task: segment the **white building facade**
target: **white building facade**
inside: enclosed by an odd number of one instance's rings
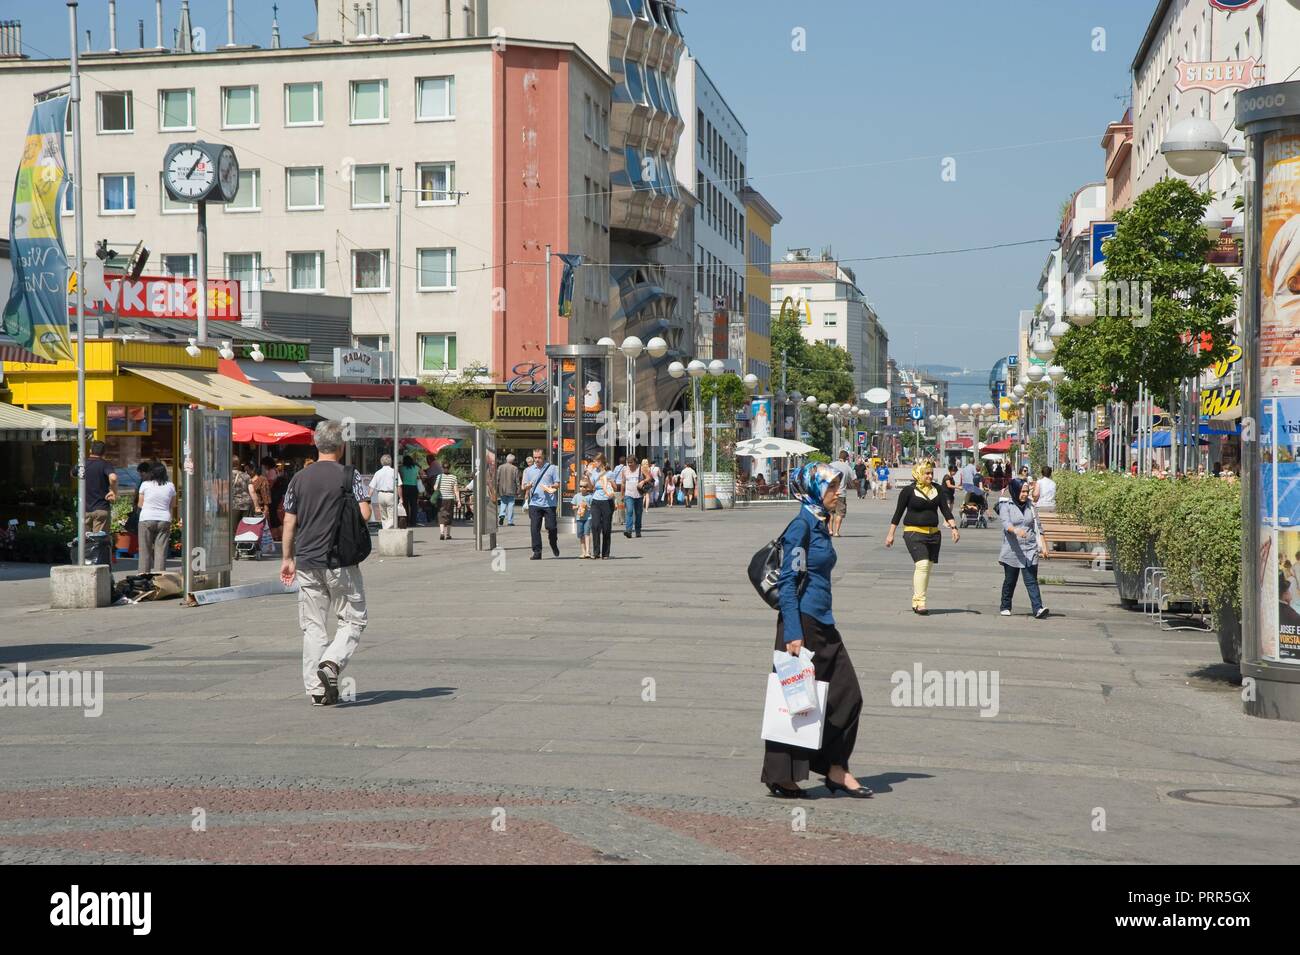
[[[744,374],[746,314],[745,206],[741,193],[745,182],[748,144],[746,131],[702,66],[688,51],[682,58],[677,75],[677,96],[686,126],[677,155],[676,178],[693,190],[699,202],[695,209],[695,308],[698,324],[696,348],[698,357],[723,359],[729,369]]]

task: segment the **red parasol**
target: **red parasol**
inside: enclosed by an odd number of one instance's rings
[[[236,443],[254,443],[274,445],[310,445],[313,440],[313,431],[307,427],[264,416],[241,417],[233,420],[232,441]]]

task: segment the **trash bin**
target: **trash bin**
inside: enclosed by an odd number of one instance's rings
[[[111,566],[111,554],[110,535],[106,532],[85,532],[85,564],[90,565],[96,565]],[[77,540],[72,540],[67,545],[69,552],[69,562],[75,564],[77,556]]]

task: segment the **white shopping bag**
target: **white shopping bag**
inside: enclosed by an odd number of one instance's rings
[[[768,679],[761,738],[768,741],[782,743],[812,750],[820,750],[823,732],[822,715],[825,711],[828,683],[823,681],[816,681],[817,707],[801,713],[791,714],[776,674],[770,672]]]

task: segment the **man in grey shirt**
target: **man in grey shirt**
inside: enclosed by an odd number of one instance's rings
[[[852,466],[849,462],[848,451],[840,450],[839,459],[830,466],[842,475],[840,486],[840,494],[835,507],[829,517],[828,530],[831,536],[837,537],[841,536],[840,529],[847,512],[847,497],[856,480],[856,475]]]
[[[363,519],[370,520],[367,489],[358,472],[339,463],[343,447],[343,426],[339,420],[326,420],[316,426],[314,440],[318,453],[317,463],[298,472],[289,484],[284,501],[281,579],[286,586],[298,582],[299,621],[303,634],[303,675],[305,688],[314,705],[332,705],[338,701],[339,676],[354,653],[368,620],[363,581],[359,565],[338,567],[334,539],[345,501],[342,488],[350,470],[351,496],[358,502]],[[331,643],[327,635],[327,622],[330,615],[337,618],[336,635]]]
[[[520,486],[520,472],[515,463],[515,458],[514,454],[508,454],[505,463],[498,467],[496,474],[499,502],[498,525],[508,524],[514,526],[514,509]]]

